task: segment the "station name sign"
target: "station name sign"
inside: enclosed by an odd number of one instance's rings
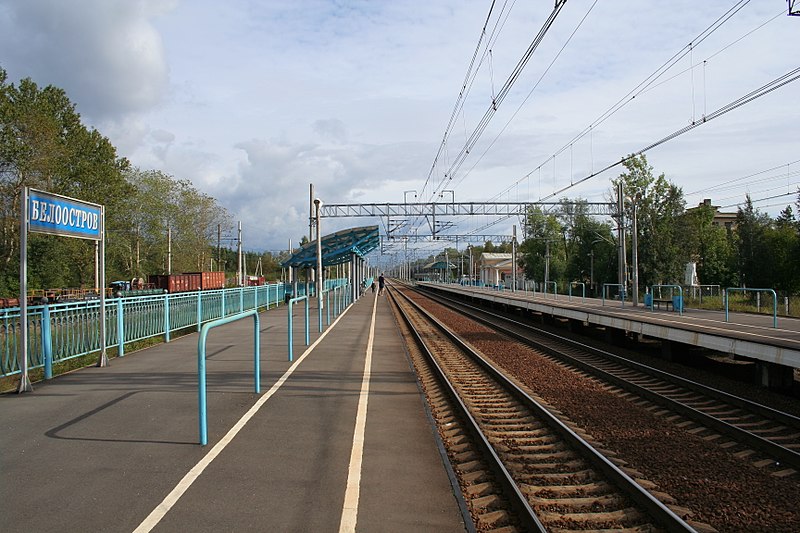
[[[28,208],[29,231],[94,240],[102,240],[102,206],[46,192],[29,189]]]

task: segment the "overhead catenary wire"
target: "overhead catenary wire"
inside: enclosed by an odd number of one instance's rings
[[[751,204],[756,204],[761,202],[794,195],[800,193],[800,189],[794,192],[771,196],[755,200],[751,199]],[[738,203],[721,206],[721,208],[739,207],[744,202],[738,202]],[[771,205],[761,207],[774,207],[779,206],[785,204],[769,204]]]
[[[461,178],[454,186],[459,186],[476,167],[498,140],[531,97],[533,93],[543,80],[567,46],[582,26],[598,2],[600,0],[595,0],[586,12],[569,36],[548,66],[503,127],[466,173]],[[492,197],[489,201],[495,200],[519,184],[523,180],[518,180],[515,184]]]
[[[607,110],[596,120],[546,160],[554,159],[570,146],[588,134],[592,133],[593,129],[621,109],[668,71],[681,59],[686,55],[691,47],[691,43],[677,52],[669,59]],[[454,174],[458,171],[496,110],[496,99],[493,98],[492,104],[486,112],[471,136],[465,141],[464,146],[445,173],[442,181],[437,189],[443,188],[445,184],[452,181]],[[528,100],[533,92],[580,27],[597,2],[594,2],[551,63],[503,128],[467,173],[457,182],[456,186],[463,182],[498,139]],[[712,34],[722,25],[746,5],[751,0],[739,0],[737,3],[694,38],[691,42],[698,44],[702,42]],[[532,175],[537,170],[541,171],[543,164],[521,178],[511,186],[493,197],[497,198]],[[432,173],[435,167],[436,160],[430,172]],[[430,199],[435,198],[435,189]],[[555,9],[560,9],[557,3]],[[553,12],[550,17],[554,19]],[[430,178],[430,173],[426,184]]]
[[[709,122],[780,88],[800,78],[800,66],[780,77],[745,95],[729,103],[706,116],[658,140],[632,154],[606,166],[602,169],[587,176],[546,196],[542,200],[552,198],[579,184],[587,181],[648,151],[688,132],[703,124]]]
[[[556,0],[555,7],[548,16],[541,28],[511,72],[507,79],[497,92],[495,97],[482,117],[444,174],[446,177],[432,193],[429,200],[434,198],[437,191],[443,189],[452,178],[452,171],[463,162],[488,125],[492,117],[505,98],[536,50],[563,7],[567,0]]]
[[[489,10],[467,70],[445,131],[442,141],[440,145],[420,194],[422,196],[430,180],[433,175],[439,159],[442,155],[445,149],[449,135],[463,102],[466,97],[470,83],[470,78],[474,79],[473,74],[476,60],[478,56],[483,41],[486,35],[486,31],[494,9],[495,4],[495,0],[492,0]],[[505,8],[506,2],[504,4],[503,11]],[[492,40],[490,35],[489,41]]]
[[[674,54],[632,89],[602,113],[591,123],[562,146],[535,168],[520,178],[513,184],[509,188],[528,179],[545,165],[553,158],[559,156],[570,146],[581,140],[587,135],[592,136],[593,130],[603,123],[641,95],[666,82],[656,83],[661,78],[689,53],[692,43],[696,46],[704,41],[748,4],[751,0],[740,0],[703,30],[686,45]],[[767,21],[718,51],[710,57],[714,57],[737,42],[777,17],[773,17]],[[690,69],[685,69],[680,73],[684,73]],[[590,148],[593,152],[593,141]],[[594,163],[592,154],[592,168]],[[677,74],[668,79],[673,79]]]
[[[591,136],[594,128],[609,118],[617,111],[638,96],[668,81],[663,79],[665,73],[671,70],[679,60],[691,53],[691,46],[687,45],[663,65],[599,117],[582,132],[552,156],[548,157],[543,165],[572,146],[585,135]],[[638,151],[635,155],[641,154],[693,129],[699,125],[719,117],[786,84],[796,80],[795,76],[782,82],[780,78],[718,109],[702,119],[699,117],[690,125],[675,132]],[[746,5],[750,0],[740,0],[723,15],[691,41],[694,46],[698,45]],[[452,183],[461,167],[465,155],[463,150],[454,158],[452,164],[449,168],[455,171],[448,171],[441,184],[437,189],[444,188],[445,184],[450,183],[456,187],[463,181],[466,176],[462,176],[458,182]],[[591,170],[590,175],[573,182],[569,186],[557,191],[546,197],[542,198],[539,192],[540,200],[551,198],[604,172],[625,162],[629,158],[624,158],[597,171]],[[702,61],[703,66],[710,59],[718,55],[776,18],[773,16],[767,21],[738,38]],[[464,143],[464,147],[474,147],[474,131],[472,136]],[[495,199],[523,181],[520,179],[506,190],[497,194]],[[541,165],[526,175],[523,179],[529,178],[535,170],[541,170]],[[699,61],[681,72],[686,71],[700,65]],[[475,168],[474,164],[467,173],[467,175]],[[705,102],[703,102],[703,112],[705,112]],[[592,152],[592,164],[594,164],[594,157]],[[791,77],[791,72],[785,75]],[[496,137],[491,145],[497,141]],[[484,151],[481,158],[487,153]],[[595,148],[592,143],[591,150]],[[675,74],[671,79],[680,74]],[[490,225],[501,222],[497,221]]]
[[[724,186],[741,181],[750,179],[763,174],[788,167],[794,164],[800,163],[800,159],[798,159],[785,164],[779,165],[763,170],[717,184],[713,186],[688,193],[686,194],[691,195],[700,194],[716,190],[724,190]],[[752,183],[751,180],[747,183]],[[782,175],[786,177],[786,174]]]
[[[541,180],[541,171],[544,165],[554,159],[587,135],[592,136],[593,130],[622,109],[637,97],[674,78],[681,73],[675,75],[659,83],[655,83],[691,52],[692,47],[702,43],[750,2],[750,0],[740,0],[702,31],[693,39],[615,103],[584,129],[534,169],[505,189],[494,196],[490,200],[498,198],[522,182],[529,179],[534,172],[539,171]],[[458,186],[474,169],[496,142],[530,97],[548,71],[582,24],[589,12],[594,8],[594,3],[551,63],[509,120],[473,165],[454,186]],[[777,18],[773,17],[751,30],[708,57],[704,62],[714,57]],[[511,217],[505,216],[474,229],[475,233],[481,232],[506,220]],[[608,168],[595,172],[593,171],[594,160],[592,152],[592,176],[605,172]],[[570,174],[570,187],[581,182],[575,182]],[[550,198],[559,192],[543,198],[540,191],[540,200]],[[684,73],[695,66],[695,64],[680,72]],[[593,142],[590,147],[593,153]],[[450,172],[451,180],[454,172]]]

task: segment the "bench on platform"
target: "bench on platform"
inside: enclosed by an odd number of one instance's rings
[[[665,305],[665,308],[668,309],[673,308],[674,310],[673,304],[673,300],[671,299],[653,299],[651,305],[651,309],[654,307],[660,309],[660,305]]]

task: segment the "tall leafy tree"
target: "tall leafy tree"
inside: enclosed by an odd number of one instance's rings
[[[767,272],[764,258],[770,256],[766,238],[771,221],[768,215],[759,212],[753,205],[749,193],[746,197],[744,207],[740,207],[737,212],[736,227],[736,244],[738,255],[738,265],[739,279],[742,286],[747,287],[769,287],[772,283]]]
[[[564,228],[555,215],[544,213],[540,207],[534,205],[527,215],[526,228],[526,240],[520,245],[519,250],[526,277],[540,282],[545,280],[545,271],[547,270],[547,281],[564,281],[566,268],[566,256],[564,244]]]
[[[723,227],[713,224],[716,209],[712,205],[701,204],[699,207],[686,211],[679,221],[678,232],[682,235],[685,248],[687,261],[694,261],[697,265],[697,273],[701,284],[712,285],[729,286],[736,283],[737,278],[735,270],[731,268],[735,251],[733,244],[733,235]]]
[[[117,229],[120,243],[118,248],[121,273],[124,277],[143,276],[150,274],[166,273],[168,269],[168,234],[172,237],[172,272],[185,272],[207,270],[211,267],[210,257],[215,257],[218,224],[227,235],[231,230],[230,216],[213,198],[198,191],[187,180],[178,180],[160,171],[132,169],[125,174],[133,192],[125,201],[125,217]],[[226,268],[235,270],[236,261],[226,261]]]
[[[638,232],[638,255],[640,288],[648,285],[681,282],[687,255],[682,236],[677,230],[677,222],[683,213],[685,206],[682,190],[674,184],[668,181],[663,173],[655,177],[652,167],[648,163],[644,154],[625,160],[624,165],[627,171],[612,180],[613,188],[609,196],[616,199],[617,184],[622,183],[623,193],[628,200],[624,204],[624,213],[626,221],[633,221],[633,203],[636,203]],[[630,258],[630,246],[628,252]]]
[[[127,160],[117,157],[115,147],[98,132],[83,125],[75,108],[63,90],[52,86],[40,87],[30,79],[23,79],[18,84],[8,83],[6,72],[0,68],[0,207],[0,292],[11,293],[18,289],[19,225],[20,202],[23,187],[28,186],[105,205],[108,222],[118,215],[117,202],[128,192],[121,172],[128,166]],[[28,261],[31,266],[28,282],[31,287],[94,285],[94,245],[90,242],[35,234],[31,236]],[[59,263],[61,268],[50,268]]]

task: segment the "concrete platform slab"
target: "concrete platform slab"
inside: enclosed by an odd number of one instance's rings
[[[262,392],[281,385],[154,526],[156,531],[316,531],[339,530],[373,306],[377,309],[358,511],[358,530],[463,531],[464,527],[412,373],[386,300],[369,295],[361,299],[328,330],[315,348],[284,378],[288,368],[286,307],[261,313]],[[113,361],[110,367],[85,369],[37,386],[33,394],[0,396],[0,509],[4,531],[134,531],[261,397],[253,392],[252,357],[252,321],[248,319],[215,329],[208,338],[208,370],[209,446],[202,448],[197,443],[196,333]],[[302,336],[295,334],[295,360],[305,349]],[[312,343],[319,337],[312,311]]]

